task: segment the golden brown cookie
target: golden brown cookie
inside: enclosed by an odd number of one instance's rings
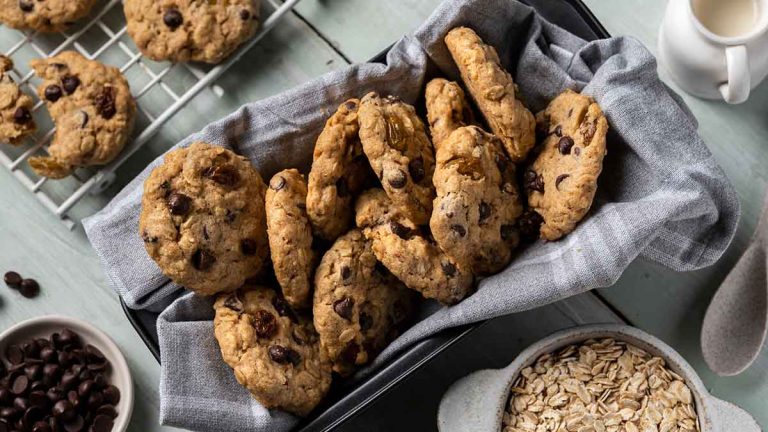
[[[43,81],[38,88],[38,96],[44,100],[56,126],[56,132],[48,149],[49,156],[29,158],[30,167],[39,175],[56,179],[68,176],[76,167],[104,165],[114,160],[124,147],[130,136],[134,125],[136,106],[127,81],[117,68],[87,59],[75,51],[66,51],[54,57],[32,61],[31,66]]]
[[[427,114],[433,145],[436,153],[441,143],[455,130],[460,127],[469,125],[473,123],[473,116],[472,111],[466,99],[464,92],[457,83],[440,78],[435,78],[427,84],[425,95]]]
[[[473,30],[465,27],[459,27],[451,30],[445,37],[445,42],[461,74],[463,80],[475,103],[485,118],[492,132],[501,139],[510,158],[515,162],[523,161],[535,144],[535,118],[516,96],[516,87],[510,74],[502,67],[496,50],[483,42]]]
[[[608,123],[599,106],[591,97],[568,90],[554,99],[545,110],[536,115],[539,127],[548,134],[541,148],[541,152],[529,168],[524,174],[524,187],[528,195],[528,202],[531,208],[543,218],[543,223],[540,228],[541,237],[548,240],[556,240],[571,232],[590,209],[597,189],[597,181],[602,169],[604,156],[606,155],[606,136],[608,129]]]
[[[12,60],[6,56],[0,55],[0,143],[8,143],[14,145],[20,144],[23,138],[35,131],[36,125],[31,113],[34,103],[31,97],[23,93],[18,84],[12,79],[11,72],[13,65]]]
[[[307,210],[315,235],[331,242],[354,226],[354,196],[364,189],[372,177],[370,166],[364,154],[359,138],[358,110],[360,102],[358,99],[350,99],[339,106],[338,110],[329,118],[323,130],[317,139],[313,154],[313,162],[308,181]]]
[[[432,211],[432,201],[435,195],[432,179],[434,168],[434,153],[432,145],[428,138],[423,124],[417,115],[414,108],[394,96],[382,97],[373,91],[362,99],[359,112],[360,122],[360,139],[371,166],[394,205],[401,208],[406,215],[417,224],[427,223]]]
[[[315,282],[314,305],[313,309],[315,326],[320,336],[321,347],[333,363],[333,370],[343,376],[351,375],[360,366],[368,363],[397,336],[402,325],[411,315],[414,309],[414,292],[408,289],[377,261],[370,244],[359,229],[354,229],[337,240],[324,256],[317,270]]]
[[[380,189],[371,189],[360,196],[356,205],[356,223],[372,243],[372,249],[377,258],[394,275],[408,287],[421,293],[424,297],[434,299],[448,305],[457,303],[467,296],[473,289],[473,276],[470,270],[455,262],[432,241],[430,232],[407,218],[399,207],[393,205],[385,192]]]
[[[270,252],[276,278],[288,303],[295,308],[308,308],[311,304],[311,293],[315,254],[312,248],[313,237],[306,211],[307,186],[302,175],[295,169],[288,169],[275,174],[270,181],[266,194],[266,215]]]
[[[434,182],[437,192],[430,227],[438,246],[455,261],[472,269],[475,274],[492,274],[501,271],[511,260],[513,250],[519,242],[517,220],[522,212],[522,205],[516,183],[515,167],[505,155],[501,141],[496,136],[486,133],[474,125],[456,129],[438,148]]]
[[[158,265],[164,274],[177,283],[201,295],[208,295],[236,290],[248,279],[258,274],[265,262],[268,252],[264,204],[265,186],[259,174],[247,159],[225,148],[200,142],[168,152],[162,164],[153,170],[145,182],[139,226],[139,231],[149,255]]]
[[[271,289],[257,286],[245,288],[234,293],[220,295],[215,303],[214,334],[219,344],[224,361],[231,367],[238,382],[249,390],[255,399],[268,409],[279,409],[301,416],[306,416],[324,397],[331,384],[331,363],[321,355],[318,338],[310,319],[293,312],[288,304]]]
[[[0,0],[0,22],[10,27],[18,29],[30,29],[43,32],[53,32],[64,31],[75,21],[86,16],[97,0]]]

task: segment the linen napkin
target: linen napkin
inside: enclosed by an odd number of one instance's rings
[[[378,356],[371,368],[383,364],[409,345],[444,329],[540,306],[595,288],[612,285],[631,261],[640,255],[682,272],[713,264],[721,255],[734,235],[740,209],[734,190],[696,132],[697,124],[683,103],[666,88],[657,76],[655,59],[639,41],[626,37],[587,42],[540,18],[531,8],[512,0],[446,0],[420,28],[393,44],[385,64],[360,64],[335,71],[282,94],[248,105],[177,144],[184,147],[197,139],[226,146],[250,158],[265,179],[284,167],[310,168],[313,144],[327,118],[343,100],[375,90],[417,104],[427,79],[440,75],[456,80],[460,77],[442,41],[449,29],[461,25],[473,27],[484,40],[498,49],[503,65],[513,72],[527,106],[534,112],[543,109],[548,101],[567,88],[585,92],[597,100],[609,120],[608,152],[593,209],[575,231],[560,241],[527,246],[506,270],[482,281],[476,293],[454,307],[440,308],[430,303],[419,321]],[[277,411],[265,410],[239,385],[221,359],[212,330],[211,300],[180,294],[178,286],[168,282],[145,252],[137,231],[142,182],[161,159],[155,160],[104,209],[83,223],[114,289],[119,293],[130,307],[163,310],[158,322],[162,361],[161,384],[161,423],[199,430],[233,430],[278,431],[290,429],[297,419]]]

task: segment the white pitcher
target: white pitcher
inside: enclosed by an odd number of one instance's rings
[[[736,104],[746,101],[752,88],[756,87],[768,74],[768,0],[669,0],[664,20],[659,33],[659,60],[682,89],[696,96],[709,99],[724,99],[727,103]]]

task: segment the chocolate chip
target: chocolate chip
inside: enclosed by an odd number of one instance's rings
[[[118,414],[114,406],[110,405],[102,405],[102,406],[98,408],[95,412],[96,415],[103,415],[109,417],[113,419],[117,417]]]
[[[268,352],[271,359],[275,362],[281,364],[285,364],[290,363],[296,366],[301,362],[301,357],[299,353],[289,348],[279,345],[274,345],[269,347]]]
[[[504,155],[500,153],[496,153],[495,157],[495,161],[497,166],[499,170],[502,174],[505,173],[509,165],[509,161],[507,157]]]
[[[257,310],[251,317],[250,321],[258,337],[265,338],[270,338],[277,332],[277,320],[273,314],[265,310]]]
[[[45,417],[45,413],[43,409],[39,407],[32,406],[25,410],[22,421],[22,424],[26,426],[28,430],[32,428],[30,427],[39,421],[42,421]]]
[[[481,202],[479,206],[479,222],[482,223],[490,216],[492,212],[492,208],[489,204],[485,202]]]
[[[115,91],[113,87],[109,86],[106,86],[102,88],[100,93],[95,97],[95,105],[97,113],[103,118],[108,120],[114,117],[116,113],[115,96]]]
[[[500,228],[500,234],[502,239],[506,241],[514,239],[518,234],[517,228],[513,225],[502,225]]]
[[[570,154],[571,150],[572,146],[573,148],[574,143],[573,139],[567,136],[564,136],[559,140],[558,145],[558,149],[561,154],[565,155]]]
[[[350,341],[344,349],[340,354],[340,358],[347,363],[356,364],[357,358],[360,348],[354,341]]]
[[[559,190],[559,184],[564,180],[570,176],[569,174],[561,174],[556,178],[555,185],[557,190]]]
[[[20,287],[22,280],[20,274],[14,271],[7,271],[4,276],[4,281],[7,286],[14,289],[18,289]]]
[[[410,161],[408,167],[412,180],[416,183],[420,183],[425,177],[424,161],[422,157],[417,157]]]
[[[242,312],[244,309],[242,301],[239,296],[239,293],[233,293],[228,296],[224,302],[224,306],[234,311],[238,312]]]
[[[456,233],[459,237],[464,237],[466,234],[466,228],[461,225],[455,224],[450,226],[450,229]]]
[[[69,95],[73,94],[77,90],[81,83],[80,79],[78,77],[71,75],[67,75],[62,78],[61,84],[62,83],[63,90]]]
[[[407,240],[411,238],[412,234],[411,229],[395,221],[390,221],[390,228],[393,233],[402,239]]]
[[[20,375],[15,378],[11,384],[11,389],[10,387],[11,392],[15,395],[22,395],[26,393],[29,387],[30,379],[25,375]]]
[[[348,297],[344,297],[334,302],[333,307],[336,314],[343,318],[347,320],[351,320],[353,314],[354,302],[352,298]]]
[[[27,399],[22,397],[18,397],[14,399],[13,403],[13,407],[17,409],[18,411],[22,412],[26,411],[29,407],[29,404]]]
[[[11,364],[12,365],[18,365],[24,363],[24,354],[22,349],[17,345],[10,345],[6,348],[5,355],[6,357]]]
[[[33,279],[24,279],[21,284],[19,291],[24,297],[28,298],[32,298],[36,297],[39,293],[40,289],[39,285],[37,281]]]
[[[176,192],[172,192],[168,197],[167,204],[172,215],[183,216],[188,214],[191,208],[192,202],[191,198],[183,194]]]
[[[204,171],[203,175],[224,186],[234,186],[239,180],[239,176],[234,167],[227,165],[219,165],[210,167]]]
[[[401,170],[397,170],[389,177],[388,182],[391,187],[396,189],[400,189],[406,186],[407,182],[407,178],[405,173]]]
[[[452,277],[456,275],[457,269],[455,265],[454,264],[447,261],[443,261],[442,263],[441,261],[441,267],[444,274],[449,277]]]
[[[19,0],[18,4],[20,9],[24,12],[30,12],[34,10],[34,1],[32,0]]]
[[[34,432],[52,432],[51,426],[47,423],[44,421],[37,421],[32,427],[31,431]]]
[[[535,171],[531,170],[527,170],[524,174],[524,178],[523,179],[524,183],[524,187],[529,190],[534,190],[539,192],[544,193],[544,183],[542,175],[538,175]]]
[[[43,369],[41,365],[37,364],[28,364],[24,369],[25,374],[29,379],[31,381],[35,381],[41,379],[43,375]]]
[[[46,395],[51,403],[54,403],[65,398],[66,394],[61,387],[55,386],[57,387],[52,387],[47,390]]]
[[[349,190],[348,185],[345,178],[342,177],[337,180],[335,185],[338,197],[343,198],[349,196]]]
[[[166,11],[163,16],[163,21],[165,25],[172,29],[176,29],[183,24],[183,18],[181,14],[178,9],[172,8]]]
[[[45,88],[44,94],[46,99],[51,102],[55,102],[59,100],[63,94],[61,87],[57,85],[50,85]]]
[[[543,219],[537,212],[529,209],[525,211],[518,221],[519,228],[522,239],[527,242],[534,242],[539,236],[539,232]]]
[[[78,386],[77,390],[78,396],[82,397],[86,397],[92,393],[90,392],[94,389],[95,383],[93,380],[86,380],[82,382]]]
[[[0,405],[9,405],[12,401],[14,397],[10,390],[4,387],[0,387]]]
[[[359,322],[360,328],[362,331],[366,331],[370,329],[372,327],[373,323],[373,318],[368,314],[362,311],[359,315]]]
[[[297,320],[293,310],[284,298],[280,296],[276,296],[272,301],[273,306],[280,316],[285,317],[289,317],[293,322],[297,322]]]
[[[555,128],[554,132],[557,137],[562,137],[562,127],[563,126],[559,125]]]
[[[69,421],[65,421],[63,424],[66,432],[80,432],[84,429],[85,423],[83,417],[80,415],[76,415],[73,419]]]
[[[79,337],[76,333],[69,329],[65,328],[60,332],[59,336],[59,340],[62,346],[65,347],[72,344],[79,344]]]
[[[251,15],[250,11],[246,9],[241,9],[239,13],[241,20],[246,21],[249,19],[250,19]]]
[[[251,239],[242,239],[240,245],[242,254],[248,256],[252,256],[256,254],[258,249],[258,244],[255,240]]]
[[[120,395],[121,395],[119,390],[116,386],[112,385],[108,385],[102,392],[104,400],[107,404],[113,405],[117,405],[120,400]]]
[[[352,275],[352,271],[350,267],[345,265],[341,267],[340,274],[342,279],[345,280],[349,280]]]
[[[26,107],[18,107],[15,111],[13,117],[14,122],[21,125],[29,123],[32,119],[31,113],[29,111]]]
[[[277,191],[281,190],[285,187],[286,183],[286,182],[285,178],[281,176],[278,176],[273,178],[270,182],[269,187],[274,190]]]
[[[197,249],[192,256],[192,264],[194,268],[200,271],[204,271],[210,269],[216,261],[215,257],[209,252],[203,249]]]
[[[43,375],[54,379],[58,378],[60,374],[61,369],[59,365],[54,363],[48,363],[43,366]]]
[[[113,418],[106,415],[96,415],[94,419],[90,430],[93,432],[107,432],[111,431],[114,425]]]

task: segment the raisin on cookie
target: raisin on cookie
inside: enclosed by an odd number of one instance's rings
[[[322,399],[330,388],[331,380],[331,366],[329,361],[321,355],[318,336],[314,329],[311,319],[293,312],[288,304],[272,289],[255,286],[219,296],[215,303],[214,333],[219,345],[223,359],[233,370],[236,379],[266,408],[283,410],[299,416],[307,416]]]
[[[117,68],[87,59],[78,53],[71,51],[66,51],[54,57],[32,61],[31,65],[37,75],[43,80],[38,89],[39,97],[44,100],[56,126],[56,131],[48,150],[49,156],[35,157],[29,159],[30,166],[39,175],[56,179],[66,177],[77,167],[104,165],[114,160],[124,147],[133,130],[136,108],[128,83]]]
[[[324,255],[316,273],[313,311],[315,326],[320,336],[321,348],[333,363],[333,370],[343,376],[349,376],[360,366],[369,362],[395,338],[403,324],[408,320],[414,309],[414,292],[408,289],[377,261],[370,244],[359,229],[354,229],[338,239]]]
[[[608,123],[598,104],[590,97],[568,90],[553,99],[546,109],[537,115],[538,127],[547,133],[539,154],[533,163],[524,174],[524,187],[527,193],[529,206],[543,218],[540,230],[541,237],[547,240],[556,240],[571,232],[590,209],[597,189],[597,181],[602,169],[604,156],[606,155],[606,136],[608,129]]]
[[[23,93],[18,85],[12,78],[11,73],[13,66],[12,60],[6,56],[0,55],[0,143],[8,143],[14,145],[19,145],[22,139],[35,131],[36,125],[31,113],[34,103],[31,97]]]
[[[239,46],[254,35],[259,25],[259,0],[236,0],[220,1],[198,0],[124,0],[124,11],[127,22],[127,31],[143,54],[154,60],[161,61],[166,60],[174,62],[197,61],[214,64],[220,62],[231,54]]]
[[[436,78],[427,83],[425,94],[427,116],[433,145],[437,153],[441,143],[457,128],[473,124],[473,113],[466,99],[464,92],[457,83],[440,78]]]
[[[424,297],[434,299],[448,305],[458,303],[473,290],[473,276],[470,270],[455,262],[448,256],[432,241],[430,233],[419,226],[402,213],[401,209],[393,205],[385,192],[380,189],[373,189],[363,193],[358,200],[356,207],[356,223],[372,243],[372,249],[378,260],[394,275],[408,287],[421,293]]]
[[[339,106],[337,110],[327,121],[315,144],[312,167],[308,178],[307,211],[315,235],[330,242],[346,232],[354,225],[354,196],[364,189],[372,176],[371,169],[363,151],[359,138],[358,112],[360,101],[356,99],[349,99]]]
[[[168,152],[161,165],[154,169],[145,182],[139,226],[139,231],[149,255],[158,265],[164,274],[177,283],[201,295],[207,295],[235,290],[249,278],[258,274],[267,258],[268,252],[264,205],[265,187],[260,175],[247,159],[221,147],[200,142]]]
[[[504,152],[502,143],[496,136],[489,134],[474,126],[458,128],[438,148],[434,182],[437,192],[430,227],[438,246],[455,261],[472,269],[475,274],[492,274],[501,271],[512,259],[512,251],[519,242],[517,220],[522,212],[522,204],[517,190],[515,168]]]
[[[362,99],[360,107],[360,138],[365,152],[375,173],[379,178],[384,189],[394,204],[402,209],[405,215],[418,224],[427,223],[432,211],[432,201],[435,195],[432,179],[434,168],[434,152],[422,122],[417,115],[414,108],[394,96],[382,97],[377,93],[371,92]]]
[[[451,30],[445,37],[445,42],[457,66],[470,94],[485,118],[491,131],[501,139],[510,158],[515,162],[521,162],[535,145],[535,118],[516,96],[516,87],[511,76],[502,66],[496,50],[483,42],[481,38],[471,29],[464,27],[459,27]]]
[[[275,276],[287,301],[295,308],[306,308],[310,306],[311,300],[312,275],[314,268],[315,253],[312,248],[313,237],[306,211],[307,186],[302,175],[295,169],[288,169],[275,174],[270,181],[266,194],[266,208],[267,228],[270,250]]]
[[[64,31],[75,21],[86,16],[97,0],[0,0],[0,23],[16,29],[29,29],[44,32],[53,32]]]

